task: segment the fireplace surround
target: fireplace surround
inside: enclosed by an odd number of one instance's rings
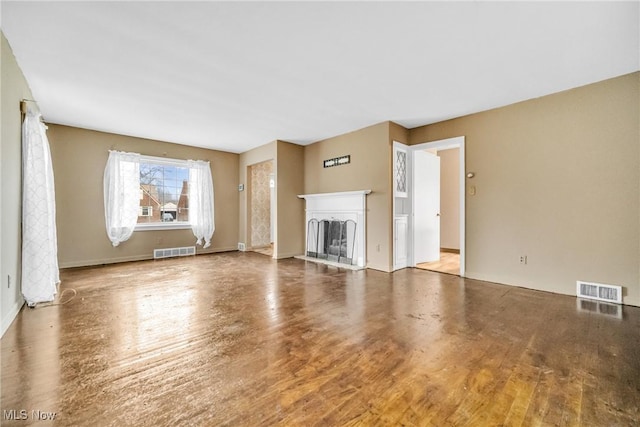
[[[304,259],[311,261],[362,268],[366,266],[366,197],[372,190],[360,190],[344,192],[308,194],[297,196],[306,200],[306,238]]]

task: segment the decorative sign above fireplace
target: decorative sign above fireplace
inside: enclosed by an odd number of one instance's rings
[[[325,168],[343,165],[351,163],[350,162],[350,155],[344,155],[346,156],[342,156],[331,159],[324,160],[323,163],[323,167]]]

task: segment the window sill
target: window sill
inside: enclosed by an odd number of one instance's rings
[[[168,223],[141,223],[136,225],[134,231],[147,231],[170,230],[174,230],[191,229],[190,223],[186,222],[172,222]]]

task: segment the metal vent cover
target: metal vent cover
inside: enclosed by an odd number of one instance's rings
[[[620,304],[622,303],[622,290],[621,286],[610,285],[591,282],[577,281],[576,294],[579,298],[585,298]]]
[[[169,258],[169,257],[186,256],[195,255],[196,251],[195,245],[189,247],[167,248],[158,249],[154,249],[153,256],[154,259]]]

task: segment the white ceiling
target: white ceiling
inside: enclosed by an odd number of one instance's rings
[[[419,2],[235,2],[2,2],[1,25],[47,122],[236,152],[242,152],[277,139],[306,144],[390,119],[410,128],[497,107],[640,70],[639,2],[614,3],[578,2],[559,3]]]

